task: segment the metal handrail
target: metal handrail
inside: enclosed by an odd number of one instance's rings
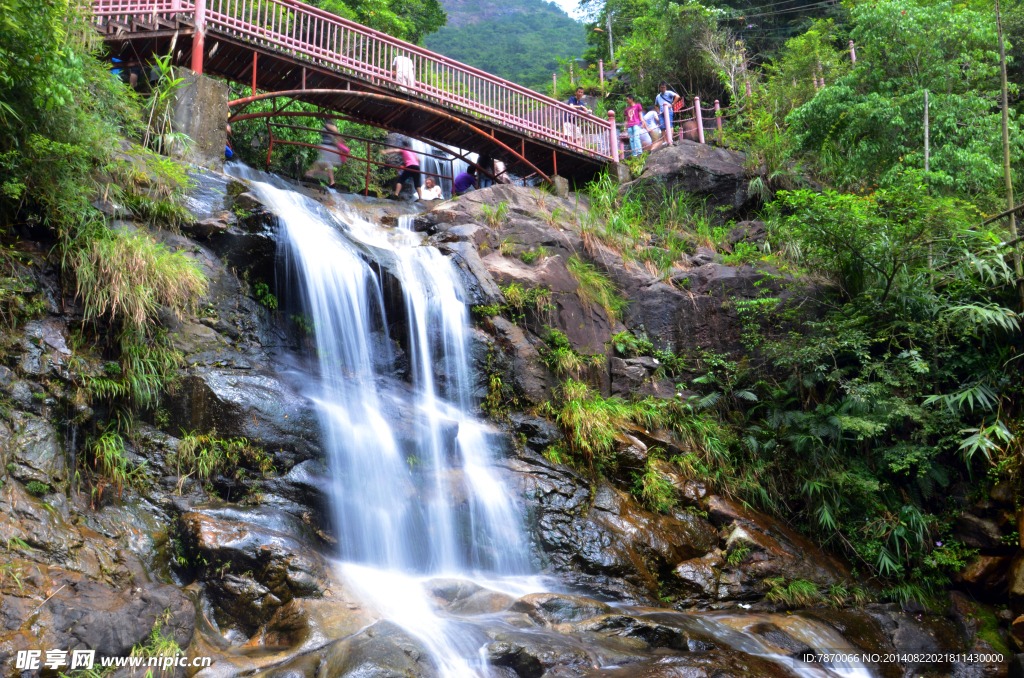
[[[382,86],[416,96],[473,117],[485,119],[522,134],[554,143],[561,147],[606,160],[617,156],[610,141],[614,131],[609,121],[578,111],[559,101],[412,44],[294,0],[93,0],[93,10],[98,22],[103,18],[118,20],[157,18],[172,19],[181,14],[193,14],[197,33],[204,34],[209,28],[262,46],[273,48]]]

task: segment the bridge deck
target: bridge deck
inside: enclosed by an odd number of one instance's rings
[[[111,53],[129,67],[174,49],[173,62],[201,67],[203,72],[268,92],[295,91],[294,98],[335,112],[345,118],[503,159],[513,173],[528,174],[535,169],[549,176],[557,174],[585,182],[611,160],[610,122],[569,109],[565,104],[428,51],[292,0],[211,0],[209,9],[202,0],[93,0],[96,23]]]

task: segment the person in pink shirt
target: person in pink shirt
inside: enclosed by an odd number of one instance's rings
[[[629,135],[633,158],[642,154],[642,145],[640,137],[644,128],[651,132],[651,129],[643,118],[643,107],[636,100],[635,96],[631,94],[627,96],[627,107],[625,111],[626,124]]]
[[[382,155],[401,153],[403,164],[403,170],[399,176],[395,188],[394,197],[397,198],[401,195],[403,184],[407,181],[412,181],[417,195],[417,199],[421,199],[422,175],[420,171],[418,155],[406,146],[400,149],[390,149],[381,151]]]

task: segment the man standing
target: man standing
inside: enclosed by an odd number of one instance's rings
[[[672,126],[673,111],[673,107],[680,98],[678,94],[673,91],[668,89],[667,83],[661,82],[659,86],[660,93],[656,96],[655,103],[658,109],[660,122],[659,127],[663,132],[666,128],[664,117],[664,106],[668,104],[668,125]]]
[[[575,94],[568,99],[566,103],[570,108],[583,114],[588,114],[590,111],[583,102],[584,94],[584,89],[581,87],[577,87]],[[582,134],[579,126],[575,124],[573,116],[567,114],[563,127],[563,132],[567,139],[582,141]]]

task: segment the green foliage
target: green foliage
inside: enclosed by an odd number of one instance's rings
[[[50,488],[48,484],[37,481],[30,481],[26,486],[26,490],[32,495],[41,497],[42,496],[49,492]]]
[[[275,469],[272,458],[263,450],[254,446],[245,438],[222,439],[217,437],[216,430],[207,434],[183,433],[176,450],[170,459],[170,463],[174,464],[179,477],[193,476],[199,480],[208,480],[218,474],[231,474],[237,479],[244,477],[246,469],[256,470],[264,476],[274,473]]]
[[[574,350],[566,335],[558,330],[550,330],[545,340],[545,345],[539,350],[541,363],[558,376],[571,375],[578,378],[586,369],[601,367],[604,363],[604,356],[599,354],[584,354]]]
[[[950,1],[888,0],[858,5],[851,10],[852,29],[849,36],[856,41],[859,56],[856,66],[787,117],[794,129],[799,147],[819,153],[834,185],[849,187],[896,184],[906,169],[923,169],[923,109],[925,89],[930,92],[930,132],[931,154],[928,182],[936,188],[973,195],[992,193],[1001,181],[1000,115],[997,106],[999,81],[994,22],[988,10],[982,11]],[[1024,140],[1015,119],[1011,119],[1011,141],[1018,156],[1024,148]]]
[[[652,512],[666,513],[676,506],[675,488],[670,480],[661,472],[660,464],[664,463],[661,459],[660,449],[654,448],[648,450],[648,454],[643,472],[635,475],[632,493]]]
[[[817,585],[807,580],[794,580],[788,583],[783,578],[766,578],[762,583],[767,590],[766,598],[773,602],[783,604],[790,607],[807,607],[820,601],[823,596]]]
[[[319,8],[412,43],[419,44],[425,36],[435,32],[445,24],[447,16],[439,0],[314,0],[313,5]]]
[[[578,284],[576,294],[584,305],[597,305],[604,309],[609,319],[613,321],[620,319],[628,302],[621,296],[612,281],[603,273],[597,270],[594,265],[582,259],[577,255],[572,255],[567,262],[568,270]]]
[[[581,54],[585,48],[585,29],[556,5],[538,0],[512,0],[499,5],[479,0],[450,7],[448,25],[425,38],[424,43],[427,48],[522,85],[550,95],[552,83],[551,74],[559,70],[558,60]]]
[[[532,307],[533,311],[539,316],[543,314],[551,308],[551,291],[543,286],[530,288],[526,288],[519,283],[512,283],[501,288],[506,301],[504,309],[509,311],[512,319],[518,323],[525,322],[526,312]]]
[[[110,425],[97,437],[88,442],[86,448],[87,459],[91,459],[93,468],[100,477],[93,490],[94,497],[97,502],[101,500],[103,492],[108,485],[116,489],[119,500],[126,485],[141,488],[145,487],[145,472],[144,465],[134,466],[128,458],[122,437],[118,431],[118,426]]]
[[[493,207],[481,203],[480,208],[485,217],[486,222],[490,227],[495,228],[499,227],[507,221],[509,212],[509,205],[507,201],[501,201]]]
[[[253,293],[258,303],[264,306],[271,311],[276,311],[278,304],[277,298],[270,290],[269,286],[263,282],[258,282],[253,287]]]
[[[207,282],[197,263],[181,251],[173,252],[144,233],[125,230],[112,230],[102,226],[96,226],[83,233],[71,244],[68,261],[75,274],[76,293],[83,302],[85,320],[109,319],[122,322],[127,331],[142,332],[152,325],[161,306],[169,307],[174,314],[193,310],[199,298],[207,289]]]

